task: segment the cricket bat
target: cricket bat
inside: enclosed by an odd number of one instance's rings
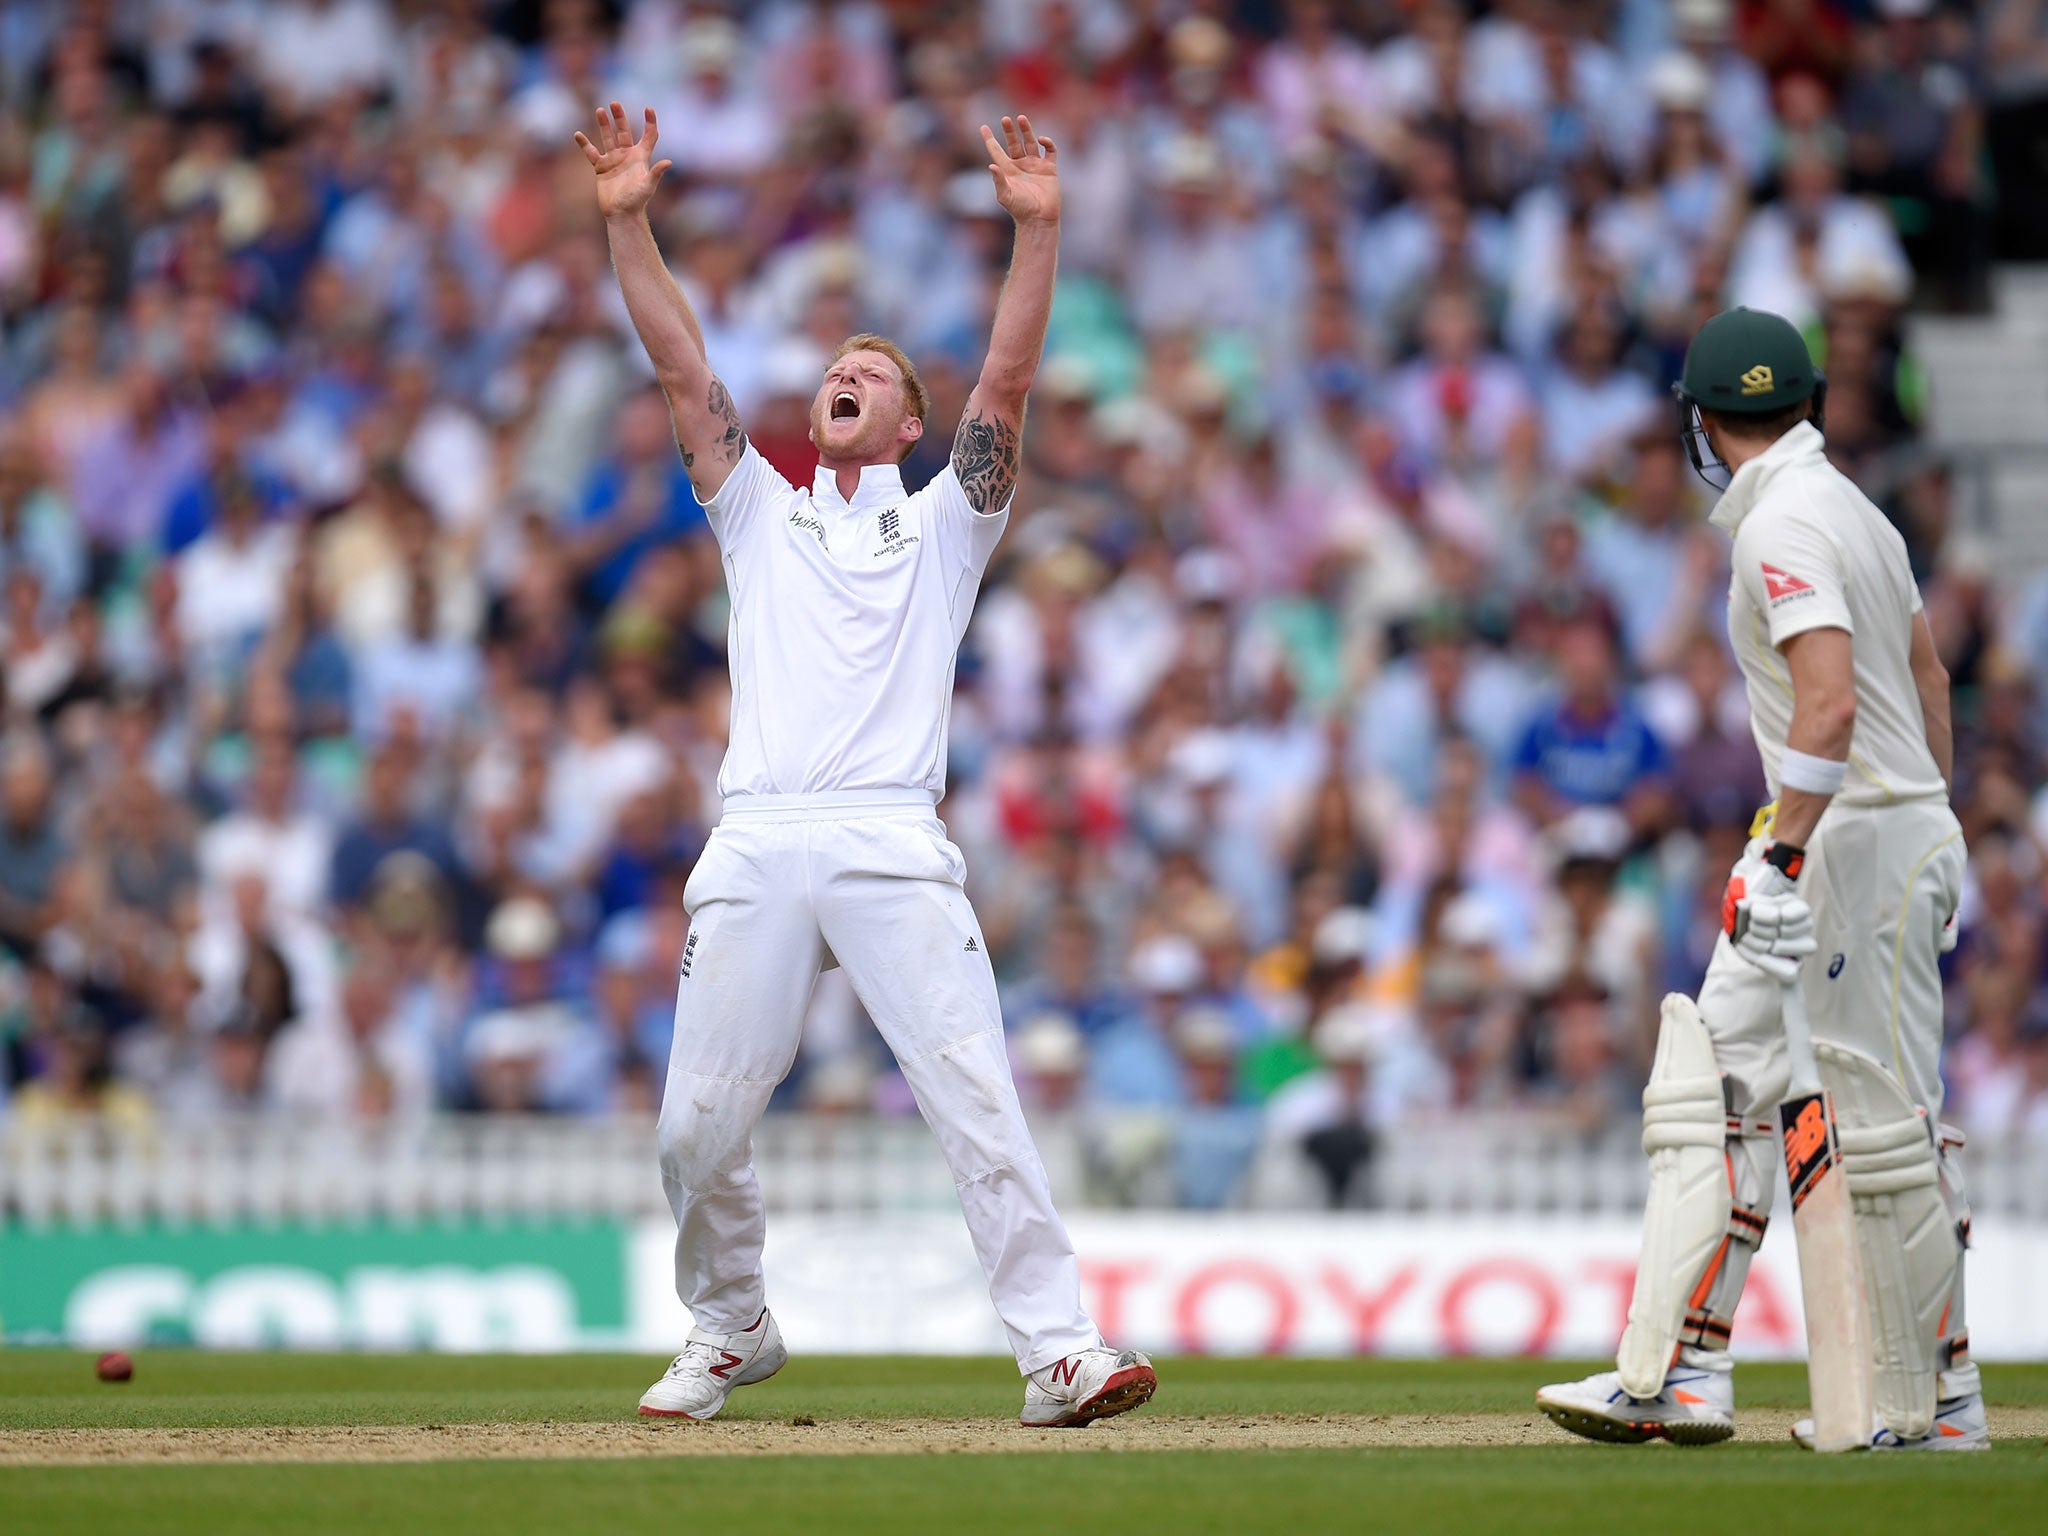
[[[1800,981],[1797,977],[1783,988],[1783,1024],[1790,1060],[1790,1088],[1778,1111],[1793,1210],[1808,1344],[1809,1382],[1816,1450],[1824,1453],[1868,1448],[1873,1428],[1874,1402],[1872,1353],[1857,1240],[1832,1104],[1820,1080]]]

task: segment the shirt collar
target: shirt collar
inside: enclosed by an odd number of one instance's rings
[[[862,466],[860,481],[851,502],[843,501],[838,490],[837,472],[820,464],[814,471],[813,500],[847,506],[855,510],[900,502],[903,498],[903,483],[898,465],[885,463]]]
[[[1709,517],[1710,522],[1733,534],[1770,484],[1789,467],[1809,467],[1824,462],[1823,437],[1808,421],[1799,421],[1764,452],[1741,466]]]

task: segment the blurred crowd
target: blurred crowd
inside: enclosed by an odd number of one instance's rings
[[[1975,863],[1950,996],[1953,1108],[1978,1137],[2048,1139],[2047,802],[2048,586],[2006,573],[1951,525],[1950,468],[1919,441],[1927,391],[1901,316],[1983,306],[1994,260],[2048,256],[2048,7],[2037,0],[1358,0],[508,0],[0,0],[0,1116],[142,1124],[259,1107],[305,1117],[646,1110],[660,1099],[692,863],[712,823],[728,701],[722,568],[614,285],[576,130],[604,100],[657,109],[671,172],[654,224],[756,445],[807,483],[806,408],[835,341],[879,329],[919,359],[936,406],[907,480],[936,473],[978,362],[1009,239],[973,129],[1020,107],[1059,144],[1066,203],[1060,292],[1026,435],[1023,487],[959,662],[946,821],[965,850],[1032,1113],[1161,1126],[1146,1154],[1188,1204],[1229,1201],[1261,1138],[1296,1139],[1342,1199],[1376,1147],[1414,1117],[1489,1111],[1595,1132],[1634,1114],[1660,994],[1703,975],[1725,874],[1765,793],[1722,627],[1728,551],[1680,449],[1667,389],[1692,328],[1731,302],[1791,315],[1828,371],[1828,447],[1904,530],[1959,697],[1958,796]],[[851,1114],[916,1112],[841,976],[827,973],[781,1106]]]

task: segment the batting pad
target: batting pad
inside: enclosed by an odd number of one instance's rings
[[[1844,1166],[1873,1321],[1876,1406],[1884,1424],[1903,1439],[1924,1438],[1934,1427],[1942,1325],[1961,1256],[1960,1241],[1942,1190],[1933,1128],[1897,1082],[1876,1060],[1854,1049],[1830,1042],[1815,1042],[1823,1081],[1834,1098]]]
[[[1644,1121],[1642,1144],[1651,1164],[1641,1252],[1627,1322],[1617,1353],[1617,1370],[1624,1390],[1639,1398],[1659,1393],[1679,1343],[1688,1308],[1722,1254],[1729,1227],[1733,1199],[1725,1144],[1727,1119],[1721,1080],[1710,1036],[1692,999],[1674,993],[1664,998],[1653,1070],[1643,1093]]]

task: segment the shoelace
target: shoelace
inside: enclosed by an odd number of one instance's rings
[[[707,1370],[718,1352],[710,1344],[699,1341],[691,1341],[685,1345],[684,1351],[675,1356],[665,1374],[665,1378],[678,1378],[686,1373],[687,1364],[693,1360],[701,1362],[701,1368]]]

